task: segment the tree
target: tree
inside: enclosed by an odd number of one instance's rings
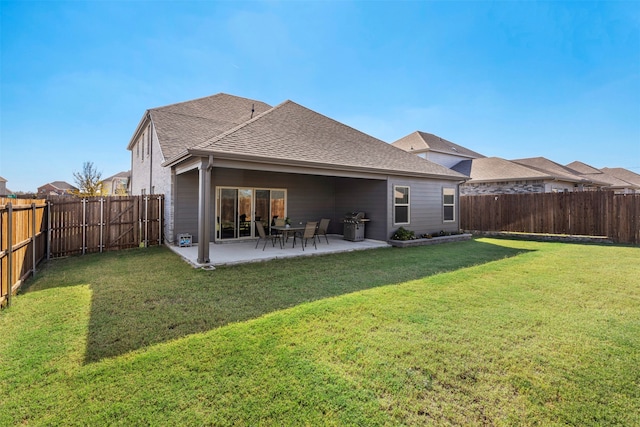
[[[102,195],[102,191],[103,183],[101,179],[101,172],[97,171],[92,162],[84,162],[82,172],[74,172],[73,175],[79,191],[74,191],[74,194],[83,197],[99,196]]]

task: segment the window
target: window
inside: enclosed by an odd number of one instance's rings
[[[409,224],[410,212],[409,186],[394,186],[394,224]]]
[[[450,222],[455,221],[455,204],[456,188],[443,188],[443,222]]]

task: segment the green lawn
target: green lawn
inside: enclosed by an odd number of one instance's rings
[[[402,249],[392,248],[225,267],[212,271],[194,270],[166,248],[137,249],[56,260],[45,265],[9,309],[0,312],[0,425],[575,425],[640,426],[640,248],[484,239],[465,242]]]

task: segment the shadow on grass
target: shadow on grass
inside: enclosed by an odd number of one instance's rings
[[[53,262],[44,274],[36,278],[29,291],[58,286],[89,284],[92,292],[91,314],[89,322],[85,363],[89,363],[188,335],[259,317],[265,314],[304,303],[386,285],[395,284],[514,256],[527,251],[472,240],[465,242],[399,249],[389,248],[221,267],[213,271],[195,270],[167,248],[138,249],[90,255]]]

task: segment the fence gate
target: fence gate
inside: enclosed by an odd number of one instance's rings
[[[82,254],[144,246],[158,245],[162,243],[162,237],[164,197],[160,195],[146,195],[144,196],[110,197],[97,197],[78,199],[70,199],[66,197],[58,197],[49,199],[50,207],[49,227],[50,239],[50,257],[54,258],[77,254]]]

